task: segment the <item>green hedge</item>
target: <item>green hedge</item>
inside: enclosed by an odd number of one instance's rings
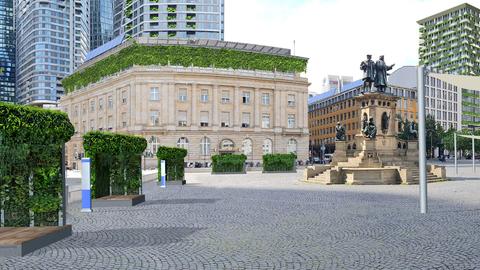
[[[105,132],[94,131],[86,133],[83,137],[84,141],[83,146],[87,157],[91,158],[91,188],[92,198],[98,198],[111,195],[135,195],[140,193],[142,183],[141,162],[141,156],[147,145],[146,139],[142,137]]]
[[[170,65],[189,67],[191,66],[200,67],[209,67],[272,71],[276,70],[282,72],[305,72],[308,60],[302,58],[272,55],[226,49],[220,49],[200,47],[178,46],[151,46],[134,44],[96,63],[82,71],[73,74],[62,81],[62,84],[66,92],[70,92],[88,85],[99,81],[103,78],[127,69],[135,65],[145,66],[154,65],[167,66],[170,62]]]
[[[61,205],[63,193],[62,172],[62,146],[74,135],[74,128],[65,113],[58,111],[41,109],[36,107],[13,105],[0,102],[0,206],[4,213],[4,222],[1,226],[21,227],[30,225],[33,220],[33,226],[59,226],[59,211],[67,211]]]
[[[245,162],[247,158],[244,154],[237,155],[233,154],[225,154],[223,155],[216,155],[212,156],[212,173],[245,173]]]
[[[263,156],[263,171],[266,172],[286,172],[295,171],[296,167],[295,164],[297,156],[295,154],[291,153],[289,154],[268,154]]]
[[[168,181],[184,180],[184,159],[187,155],[187,150],[182,148],[167,147],[163,146],[157,150],[158,168],[158,179],[161,180],[161,170],[160,161],[165,159],[166,163],[166,177]]]

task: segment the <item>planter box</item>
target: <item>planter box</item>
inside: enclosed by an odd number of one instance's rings
[[[92,206],[95,207],[128,207],[136,205],[145,202],[145,195],[143,194],[141,195],[115,195],[94,199],[92,201]]]
[[[72,235],[72,225],[65,225],[67,226],[37,227],[6,227],[0,228],[0,257],[11,256],[23,256],[34,251],[47,246],[53,243],[68,237]]]
[[[297,173],[297,170],[294,170],[290,171],[262,171],[262,173],[267,174],[273,174],[277,173],[281,174],[286,173]]]

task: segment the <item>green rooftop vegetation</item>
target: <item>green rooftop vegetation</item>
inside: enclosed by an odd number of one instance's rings
[[[95,63],[91,66],[66,78],[62,81],[62,85],[67,93],[99,81],[103,78],[127,69],[134,65],[145,66],[155,65],[162,66],[172,65],[188,67],[192,66],[199,67],[204,67],[227,68],[249,70],[276,71],[283,72],[302,72],[306,71],[308,59],[286,56],[282,56],[240,51],[228,49],[220,49],[200,47],[178,46],[151,46],[134,44],[110,56]]]

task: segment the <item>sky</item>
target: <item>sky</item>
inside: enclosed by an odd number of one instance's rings
[[[407,65],[418,65],[418,55],[419,27],[416,21],[466,2],[458,0],[225,0],[225,40],[281,47],[292,49],[295,40],[295,55],[309,58],[307,76],[311,84],[309,91],[320,93],[324,78],[328,75],[343,75],[352,76],[356,79],[361,79],[362,72],[359,68],[361,62],[366,58],[366,54],[372,54],[375,61],[381,55],[385,55],[385,60],[388,65],[395,64],[395,68]],[[480,0],[471,0],[467,3],[480,8]]]

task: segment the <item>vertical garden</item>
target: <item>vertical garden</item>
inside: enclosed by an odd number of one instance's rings
[[[142,180],[141,163],[141,156],[147,145],[146,139],[142,137],[104,132],[89,132],[83,136],[85,152],[87,157],[91,158],[91,184],[92,198],[99,198],[112,195],[137,195],[141,193]]]
[[[62,112],[31,107],[0,103],[0,199],[1,227],[53,226],[59,226],[60,211],[66,211],[63,198],[64,194],[64,189],[62,164],[63,160],[63,146],[74,135],[74,128],[66,114]]]

